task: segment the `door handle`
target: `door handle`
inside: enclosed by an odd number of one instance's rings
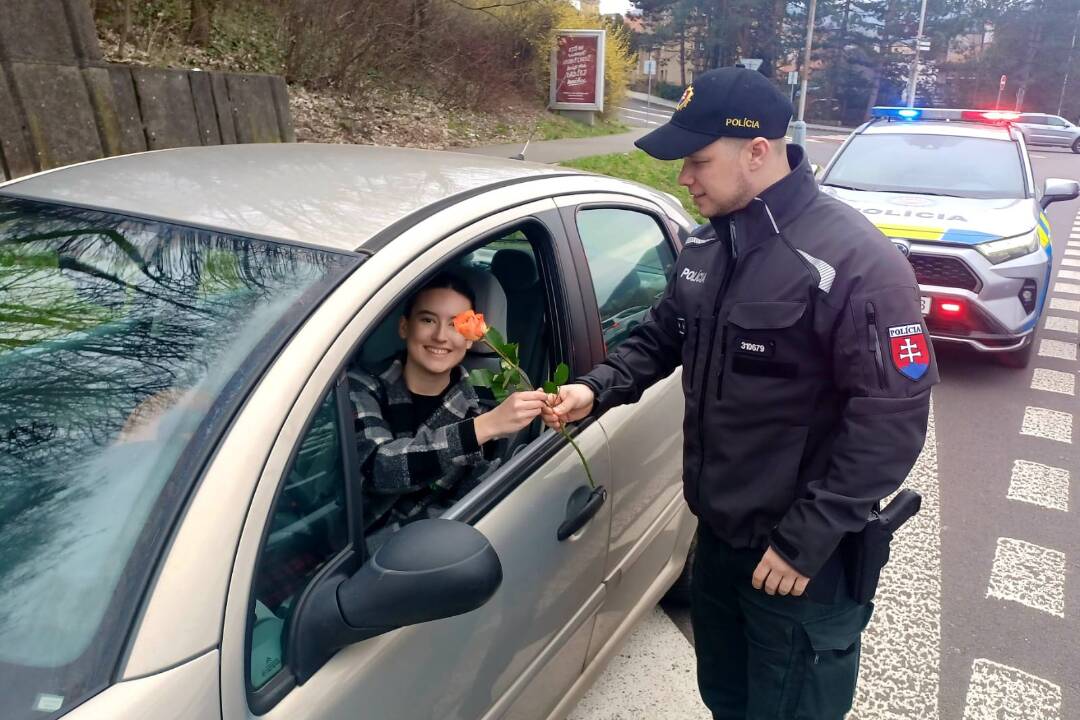
[[[608,492],[602,485],[589,492],[587,499],[576,511],[572,510],[568,513],[568,517],[559,527],[557,531],[557,541],[564,541],[579,531],[590,520],[596,515],[606,500]]]

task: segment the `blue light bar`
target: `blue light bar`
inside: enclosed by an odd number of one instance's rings
[[[877,119],[912,121],[923,120],[954,121],[962,119],[962,110],[956,109],[918,108],[876,106],[871,109],[871,117]]]

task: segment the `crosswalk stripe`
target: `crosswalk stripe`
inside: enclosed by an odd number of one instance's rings
[[[1025,410],[1020,434],[1054,441],[1071,444],[1073,417],[1070,413],[1044,408],[1028,406]]]
[[[1080,312],[1080,300],[1070,300],[1062,298],[1050,298],[1050,309],[1074,312]]]
[[[917,718],[921,720],[940,720],[939,697],[941,657],[941,541],[940,496],[934,410],[931,406],[925,445],[904,485],[922,494],[922,508],[892,540],[889,563],[885,566],[874,602],[875,611],[863,638],[861,666],[854,704],[850,717],[860,720],[895,720],[899,718]]]
[[[1071,248],[1064,251],[1065,256],[1080,256],[1080,249],[1071,249]]]
[[[1062,690],[1058,685],[1020,670],[984,659],[978,658],[973,661],[971,679],[966,696],[963,720],[998,720],[1002,718],[1013,718],[1027,720],[1061,720]]]
[[[1058,278],[1062,279],[1073,280],[1080,280],[1080,272],[1076,271],[1062,269],[1058,271]]]
[[[986,597],[1015,602],[1045,613],[1059,617],[1064,617],[1065,554],[1059,551],[1011,538],[998,538]]]
[[[1080,284],[1074,284],[1058,282],[1054,284],[1053,291],[1057,293],[1075,294],[1080,295]]]
[[[1061,262],[1061,265],[1067,267],[1080,267],[1080,259],[1075,259],[1068,257],[1064,257]]]
[[[1054,331],[1074,335],[1080,333],[1080,322],[1076,319],[1049,315],[1045,318],[1044,327],[1047,330]]]
[[[1068,511],[1068,504],[1070,477],[1069,469],[1053,467],[1026,460],[1015,460],[1007,495],[1008,499],[1028,503],[1055,510]]]
[[[1041,339],[1038,354],[1043,357],[1049,357],[1073,361],[1077,360],[1077,343],[1048,339]]]
[[[1031,384],[1031,389],[1059,393],[1071,396],[1075,394],[1076,377],[1074,373],[1042,368],[1036,368],[1034,372]]]

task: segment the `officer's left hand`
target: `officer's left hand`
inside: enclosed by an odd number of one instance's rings
[[[802,595],[810,579],[802,575],[783,559],[770,547],[766,551],[762,559],[753,573],[752,582],[753,587],[758,590],[764,589],[767,594],[772,595],[776,594],[798,596]]]

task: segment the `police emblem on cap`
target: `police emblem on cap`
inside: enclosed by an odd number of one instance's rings
[[[694,95],[693,85],[689,85],[685,90],[679,102],[676,107],[676,110],[682,110],[690,103]]]

